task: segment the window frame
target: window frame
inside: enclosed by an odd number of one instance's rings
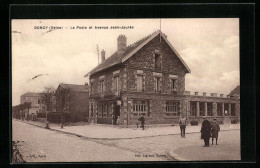
[[[144,78],[143,75],[137,74],[136,87],[136,91],[139,92],[143,92],[144,90],[144,80],[143,82]],[[139,83],[142,83],[140,85],[141,85],[139,89],[138,85],[139,86]],[[141,79],[141,81],[138,81],[138,79]]]
[[[167,101],[169,100],[165,101],[165,113],[166,117],[178,117],[178,115],[180,112],[180,101],[172,100]]]
[[[161,93],[161,77],[154,76],[156,77],[154,77],[155,79],[155,93]]]
[[[145,100],[135,99],[133,100],[132,101],[132,112],[134,117],[138,117],[142,115],[143,114],[144,116],[149,117],[149,100]]]

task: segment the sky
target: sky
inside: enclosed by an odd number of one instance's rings
[[[16,105],[20,103],[20,96],[27,92],[39,92],[43,91],[45,87],[53,87],[56,89],[60,83],[77,84],[84,84],[89,80],[83,76],[98,64],[98,59],[97,44],[99,48],[99,53],[103,48],[106,52],[106,58],[113,54],[117,49],[117,38],[121,33],[127,37],[127,46],[150,34],[160,29],[160,18],[157,19],[76,19],[66,20],[62,19],[56,20],[12,20],[12,105]],[[185,90],[202,94],[202,92],[224,94],[229,94],[236,86],[240,84],[239,57],[239,18],[212,18],[210,19],[161,19],[161,30],[191,70],[191,73],[186,75],[185,86]],[[110,29],[111,26],[132,26],[132,29]],[[104,27],[108,27],[108,29],[95,29],[95,26]],[[40,74],[45,74],[32,80],[33,77]],[[61,27],[64,29],[53,29],[53,28]],[[78,27],[84,27],[88,29],[81,29]],[[46,28],[44,29],[39,29],[40,26]],[[88,28],[92,25],[92,29]]]

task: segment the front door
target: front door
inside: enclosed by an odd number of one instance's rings
[[[113,119],[114,123],[113,122],[114,126],[117,122],[118,115],[119,117],[120,115],[120,105],[117,105],[115,102],[114,109],[114,115],[113,113],[114,117],[114,121]]]

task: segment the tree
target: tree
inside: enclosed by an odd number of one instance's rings
[[[31,107],[31,102],[24,102],[23,105],[23,109],[27,109],[27,120],[28,122],[29,110]]]
[[[43,103],[46,107],[46,111],[53,111],[55,108],[55,89],[52,87],[45,87],[44,91],[43,92]]]

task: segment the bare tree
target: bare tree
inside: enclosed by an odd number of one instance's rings
[[[61,113],[61,128],[63,128],[64,124],[64,113],[69,111],[69,109],[71,102],[71,92],[70,88],[65,88],[63,89],[59,92],[56,93],[56,96],[57,100],[60,100],[59,105],[60,105]]]
[[[53,111],[55,108],[55,89],[52,87],[45,87],[44,91],[43,92],[43,103],[46,107],[46,111]]]
[[[27,109],[27,118],[26,116],[27,120],[28,122],[29,117],[28,119],[29,115],[29,110],[31,107],[31,102],[24,102],[23,104],[23,108],[26,109]]]

